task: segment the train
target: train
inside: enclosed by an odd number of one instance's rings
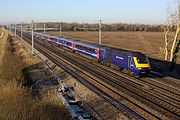
[[[131,51],[118,48],[116,48],[104,45],[100,45],[98,44],[70,38],[60,37],[48,34],[36,32],[34,32],[34,36],[42,40],[48,41],[50,43],[56,44],[59,46],[61,46],[69,49],[73,51],[74,52],[80,53],[88,57],[90,57],[96,60],[97,60],[97,62],[120,71],[124,71],[129,74],[133,75],[135,77],[139,77],[146,76],[151,71],[151,67],[147,55],[146,57],[143,53],[136,51]],[[31,32],[28,33],[31,34]]]

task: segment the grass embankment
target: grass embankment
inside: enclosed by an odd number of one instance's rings
[[[30,88],[26,88],[24,87],[20,84],[23,80],[24,74],[23,76],[22,69],[24,68],[29,64],[22,61],[27,58],[18,55],[17,49],[12,47],[14,46],[10,38],[7,40],[7,31],[6,33],[3,37],[2,41],[3,43],[1,48],[0,49],[0,55],[3,56],[2,59],[0,67],[0,120],[53,120],[57,120],[62,119],[60,120],[70,119],[67,112],[64,107],[60,102],[55,92],[55,91],[52,90],[45,94],[42,99],[34,99],[32,96]],[[4,50],[4,54],[2,54],[3,52]]]

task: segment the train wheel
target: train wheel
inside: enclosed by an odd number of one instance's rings
[[[119,67],[119,71],[122,72],[123,72],[123,68]]]
[[[117,66],[116,65],[116,70],[119,71],[121,69]]]
[[[97,62],[100,63],[101,62],[100,59],[97,59]]]
[[[129,72],[125,69],[124,68],[122,72],[127,74]]]
[[[132,75],[132,72],[128,70],[127,69],[127,74],[130,75]]]
[[[107,67],[111,67],[111,63],[107,62]]]
[[[133,74],[134,78],[139,79],[141,77],[138,75]]]

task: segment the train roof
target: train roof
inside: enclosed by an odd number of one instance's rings
[[[43,36],[52,36],[50,34],[46,34],[42,33]]]
[[[60,37],[60,39],[68,42],[72,42],[79,41],[71,38],[61,37]]]
[[[59,39],[61,37],[50,35],[51,38],[54,38]]]
[[[137,55],[145,55],[142,53],[137,51],[133,51],[119,48],[117,48],[105,45],[102,45],[102,48],[107,50],[108,51],[117,53],[123,55],[129,55],[127,56],[134,55],[132,56]]]
[[[76,44],[84,46],[88,46],[92,48],[96,48],[94,49],[98,48],[101,48],[103,46],[96,44],[98,43],[93,43],[79,40],[75,42],[77,43]]]
[[[100,48],[101,46],[95,43],[92,43],[88,42],[75,39],[70,38],[60,37],[60,39],[65,41],[72,42],[76,42],[76,44],[89,47],[94,48]]]
[[[97,49],[98,48],[103,49],[107,51],[114,52],[125,55],[144,55],[143,53],[136,51],[132,51],[119,48],[112,47],[105,45],[100,45],[96,43],[89,42],[75,39],[63,37],[60,37],[52,35],[42,33],[38,33],[36,32],[37,34],[41,34],[47,36],[48,36],[59,39],[60,38],[62,40],[69,42],[76,42],[76,44],[89,47]]]

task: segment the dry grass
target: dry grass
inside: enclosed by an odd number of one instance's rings
[[[6,32],[4,32],[4,36],[3,34],[2,38],[0,38],[0,64],[1,66],[1,62],[4,55],[5,48],[6,44],[5,46],[6,42],[4,41],[7,39],[8,33]],[[0,28],[0,33],[2,31]]]
[[[54,91],[50,92],[40,100],[33,99],[31,96],[31,95],[28,90],[24,89],[20,88],[22,87],[17,87],[15,82],[9,82],[8,84],[2,87],[2,91],[0,93],[1,97],[0,98],[0,119],[5,120],[5,119],[10,120],[51,120],[60,119],[64,120],[69,119],[69,117],[66,110],[65,109],[60,103],[58,98],[54,95],[55,93]]]
[[[30,64],[28,62],[28,64],[24,62],[25,56],[23,57],[16,54],[18,53],[22,53],[23,55],[22,49],[19,48],[20,52],[11,52],[19,49],[13,49],[12,45],[14,44],[8,43],[7,44],[7,40],[3,46],[5,53],[3,57],[2,63],[0,67],[0,104],[0,120],[53,120],[57,119],[60,120],[64,120],[71,119],[68,113],[64,107],[60,102],[56,92],[55,90],[50,90],[46,93],[42,91],[44,96],[40,99],[34,99],[32,96],[30,88],[26,88],[22,87],[20,83],[22,82],[24,76],[22,72],[22,69],[28,65]],[[1,51],[2,53],[2,48]]]

